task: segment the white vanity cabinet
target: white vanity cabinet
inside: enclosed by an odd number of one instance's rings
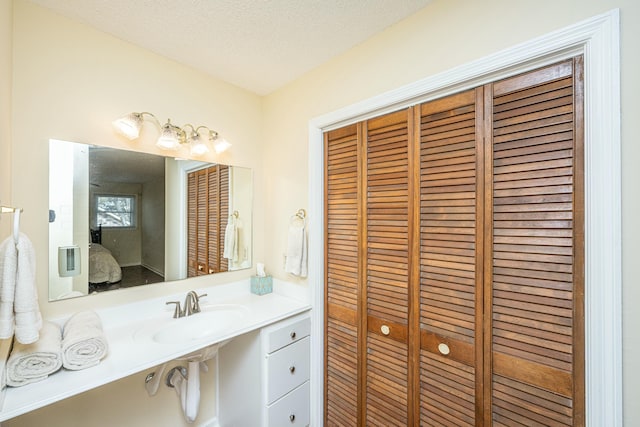
[[[263,421],[266,421],[265,426],[305,426],[309,424],[310,417],[309,392],[310,362],[310,320],[308,316],[302,316],[289,319],[265,328],[261,332],[263,363],[262,375],[263,379]]]
[[[260,331],[237,338],[221,349],[219,355],[219,422],[221,427],[261,426],[266,427],[303,427],[310,424],[310,318],[307,312],[262,328]]]

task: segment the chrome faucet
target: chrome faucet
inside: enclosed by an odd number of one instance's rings
[[[179,301],[170,301],[166,302],[167,305],[171,304],[175,304],[175,308],[173,318],[179,318],[192,315],[201,311],[199,302],[199,298],[207,296],[207,294],[198,295],[195,291],[191,291],[186,294],[184,304],[182,309]]]

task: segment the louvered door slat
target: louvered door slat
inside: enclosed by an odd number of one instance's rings
[[[326,295],[327,318],[326,322],[325,403],[325,424],[329,426],[355,426],[358,422],[358,328],[357,316],[359,285],[358,250],[358,137],[357,126],[353,125],[325,134],[327,176],[326,181],[326,216],[327,220]]]
[[[491,403],[493,422],[504,425],[573,425],[574,390],[571,386],[579,335],[574,326],[576,278],[576,227],[582,218],[576,218],[576,196],[575,175],[577,158],[574,128],[575,91],[572,60],[493,84],[492,145],[492,210],[493,244],[491,256],[491,333],[493,369]]]
[[[420,367],[421,400],[420,419],[422,425],[474,425],[476,402],[476,370],[474,353],[478,324],[476,317],[478,264],[478,234],[477,189],[479,184],[477,174],[478,151],[477,130],[482,121],[478,116],[477,100],[478,94],[475,89],[421,105],[420,144],[420,238],[421,242],[420,275],[420,327],[422,331]],[[450,354],[440,354],[438,344],[447,343]]]

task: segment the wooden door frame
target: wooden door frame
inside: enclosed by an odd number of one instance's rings
[[[622,426],[622,336],[621,205],[620,110],[619,9],[608,12],[480,59],[313,119],[309,122],[309,214],[315,219],[309,229],[309,282],[313,309],[312,316],[311,425],[321,426],[323,421],[324,287],[324,188],[324,145],[323,132],[372,117],[475,87],[578,55],[584,55],[585,79],[585,145],[585,336],[586,424],[590,426],[605,425],[615,427]]]

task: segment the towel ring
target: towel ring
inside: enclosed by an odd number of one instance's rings
[[[301,220],[303,224],[303,227],[306,227],[306,212],[305,210],[301,208],[293,215],[291,216],[290,220],[290,224],[297,220]]]

